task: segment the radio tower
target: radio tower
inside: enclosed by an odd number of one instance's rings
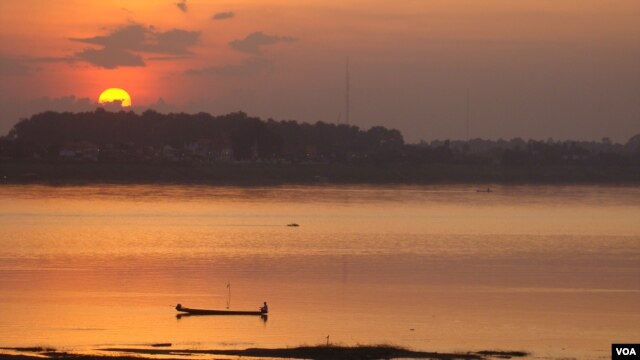
[[[346,58],[346,60],[345,85],[345,114],[346,124],[349,125],[350,123],[350,84],[349,63],[349,57]]]
[[[469,127],[470,129],[470,94],[469,89],[467,89],[466,94],[466,141],[469,142],[470,138]]]

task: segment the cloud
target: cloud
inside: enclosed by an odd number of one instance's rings
[[[254,75],[267,70],[273,66],[273,62],[271,60],[261,57],[251,57],[238,64],[231,64],[220,66],[215,66],[199,69],[192,69],[185,71],[185,74],[191,76],[207,76],[211,75],[232,76],[239,76]]]
[[[77,59],[66,56],[67,57],[49,57],[27,56],[23,56],[19,58],[11,57],[6,57],[0,56],[0,75],[5,76],[23,76],[32,74],[35,71],[43,69],[37,65],[44,63],[58,63],[63,62],[72,63]]]
[[[181,11],[186,13],[188,10],[187,0],[181,0],[175,4]]]
[[[255,32],[248,35],[243,39],[239,40],[235,40],[229,43],[232,48],[239,51],[251,54],[261,54],[261,48],[263,46],[271,45],[279,43],[289,43],[297,41],[298,39],[291,37],[285,36],[271,35],[267,35],[260,31],[261,32]]]
[[[225,12],[219,12],[215,14],[212,16],[212,20],[223,20],[232,18],[236,15],[234,14],[236,13],[229,11]]]
[[[156,41],[155,45],[150,46],[148,51],[151,52],[175,55],[181,55],[190,54],[188,48],[194,45],[198,42],[200,36],[200,32],[182,30],[180,29],[174,29],[163,33],[155,33]]]
[[[75,58],[78,60],[84,61],[103,68],[110,69],[121,67],[137,67],[146,66],[142,58],[142,57],[131,52],[119,49],[106,47],[102,49],[86,49],[75,54]]]
[[[139,24],[130,24],[112,30],[109,34],[87,38],[71,38],[72,41],[88,44],[101,46],[101,49],[88,49],[75,53],[73,59],[85,61],[97,66],[111,69],[123,66],[145,66],[142,54],[148,53],[172,56],[184,56],[192,53],[188,49],[198,43],[201,33],[196,31],[191,31],[179,29],[174,29],[164,32],[159,31],[152,26],[146,26]]]
[[[24,64],[21,60],[13,58],[7,57],[0,57],[0,75],[7,76],[22,76],[27,75],[31,73],[33,69],[30,67]]]
[[[172,104],[168,103],[162,98],[158,98],[156,102],[148,105],[140,106],[134,106],[132,110],[138,113],[141,113],[147,110],[153,110],[160,113],[175,113],[180,111],[180,109]]]
[[[88,98],[78,98],[73,95],[56,98],[52,98],[46,97],[34,99],[27,102],[25,107],[28,112],[34,113],[44,111],[58,111],[62,112],[67,111],[78,112],[94,110],[97,106],[97,104]]]
[[[78,42],[115,48],[126,50],[140,50],[146,46],[146,42],[145,35],[152,30],[140,24],[131,24],[126,26],[115,29],[109,34],[105,36],[97,36],[89,38],[72,38],[69,40]]]
[[[149,57],[148,60],[161,61],[168,61],[179,60],[188,59],[192,57],[189,55],[175,55],[173,56],[159,56]]]

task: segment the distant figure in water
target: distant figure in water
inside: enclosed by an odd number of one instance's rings
[[[266,302],[264,302],[264,304],[260,309],[260,310],[263,314],[267,314],[268,312],[268,307]]]

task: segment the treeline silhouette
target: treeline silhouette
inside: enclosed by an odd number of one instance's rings
[[[568,164],[606,166],[640,166],[640,135],[633,136],[626,144],[616,144],[605,138],[601,142],[512,140],[433,141],[429,143],[405,144],[402,134],[398,130],[377,126],[366,130],[344,124],[337,125],[320,122],[313,124],[286,121],[264,120],[239,112],[216,116],[206,113],[190,114],[180,113],[162,114],[152,110],[139,114],[132,112],[111,112],[98,109],[92,112],[72,113],[44,112],[19,121],[0,142],[0,155],[4,159],[41,159],[46,160],[75,159],[74,152],[86,151],[83,160],[131,162],[144,161],[249,161],[297,163],[306,162],[331,163],[405,164],[414,165],[434,163],[496,165],[513,167]],[[95,153],[86,154],[90,149],[95,149]]]
[[[334,161],[346,161],[349,156],[383,156],[387,153],[400,151],[405,143],[399,131],[376,126],[364,132],[355,126],[329,124],[321,122],[312,125],[293,121],[262,120],[239,112],[218,116],[203,113],[193,114],[162,114],[149,109],[140,115],[133,112],[109,112],[99,109],[93,112],[70,113],[44,112],[18,122],[9,133],[7,139],[15,142],[14,157],[29,157],[35,152],[44,157],[55,157],[65,144],[82,141],[94,143],[100,147],[127,147],[160,148],[168,146],[177,151],[187,148],[198,142],[212,148],[229,147],[235,160],[254,160],[287,159],[293,161],[313,160]],[[4,148],[5,154],[11,150]]]

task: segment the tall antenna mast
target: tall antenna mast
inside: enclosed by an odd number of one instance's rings
[[[470,124],[470,94],[469,89],[467,89],[466,94],[466,141],[469,142],[470,138],[469,132]]]
[[[349,63],[349,57],[347,57],[346,60],[345,84],[346,85],[345,92],[345,114],[346,124],[349,125],[350,123],[350,84]]]

